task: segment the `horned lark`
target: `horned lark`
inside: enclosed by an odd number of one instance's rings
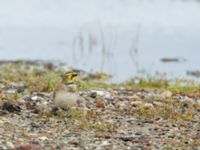
[[[76,93],[77,91],[77,87],[75,83],[76,79],[78,75],[78,73],[74,72],[66,72],[63,77],[62,83],[58,86],[54,92],[54,98],[55,106],[58,107],[66,109],[70,108],[76,105],[78,98],[78,94]]]

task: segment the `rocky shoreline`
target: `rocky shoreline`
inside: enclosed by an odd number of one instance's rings
[[[100,150],[123,150],[134,149],[138,150],[159,149],[189,149],[200,150],[200,95],[198,91],[193,93],[188,93],[172,91],[167,89],[151,88],[128,88],[122,85],[113,88],[109,87],[100,87],[80,88],[79,93],[80,99],[75,108],[66,110],[55,108],[53,100],[53,89],[52,82],[47,86],[40,83],[40,88],[34,83],[39,81],[32,77],[36,77],[45,76],[39,71],[32,75],[26,75],[21,78],[18,77],[26,73],[21,70],[20,73],[15,71],[14,67],[1,70],[1,82],[0,86],[1,90],[0,111],[0,149],[28,150],[53,149],[70,149],[74,150],[78,149],[93,150],[93,149]],[[15,72],[14,79],[11,75]],[[46,81],[39,78],[40,82]],[[44,70],[49,74],[50,70]]]

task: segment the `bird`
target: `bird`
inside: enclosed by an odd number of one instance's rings
[[[69,109],[75,106],[77,103],[79,96],[77,93],[77,85],[75,83],[78,76],[78,74],[77,72],[69,71],[64,74],[62,81],[55,90],[53,94],[53,99],[56,107],[58,107],[64,109]]]

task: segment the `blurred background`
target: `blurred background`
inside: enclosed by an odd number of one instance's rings
[[[170,77],[189,78],[191,77],[186,75],[186,71],[196,71],[200,69],[200,41],[200,0],[103,0],[16,0],[0,0],[0,60],[16,60],[20,59],[29,60],[41,60],[60,61],[66,63],[66,67],[71,67],[93,72],[100,71],[104,71],[114,75],[113,81],[122,81],[128,79],[141,73],[153,74],[157,71],[167,73]]]

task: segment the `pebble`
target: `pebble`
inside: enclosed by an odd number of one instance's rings
[[[41,150],[41,146],[38,144],[31,143],[31,144],[22,145],[16,148],[16,150]]]
[[[135,135],[142,135],[142,132],[136,132]]]
[[[39,100],[39,97],[37,96],[34,96],[30,98],[32,99],[30,100],[37,101]]]
[[[170,91],[167,90],[163,92],[159,95],[163,98],[168,98],[172,96],[174,94]]]
[[[96,92],[92,92],[90,96],[90,97],[95,98],[97,97],[97,93]]]
[[[156,101],[153,101],[153,103],[154,105],[159,107],[164,106],[164,103]]]
[[[43,141],[48,139],[48,137],[44,136],[40,137],[38,139]]]
[[[101,143],[102,146],[109,145],[108,141],[102,141],[102,145]]]
[[[192,98],[186,97],[185,97],[180,101],[186,103],[189,105],[193,105],[195,102]]]
[[[13,94],[17,93],[17,89],[9,88],[11,89],[8,89],[4,92],[7,94]]]
[[[143,104],[143,102],[141,101],[133,101],[132,103],[131,101],[131,106],[136,107]]]
[[[9,150],[10,149],[14,149],[14,144],[11,142],[6,142],[6,144]]]
[[[9,102],[5,102],[5,104],[4,102],[2,106],[1,106],[3,110],[7,110],[9,112],[20,112],[21,110],[20,106],[13,104]]]
[[[118,138],[126,142],[131,141],[133,140],[133,136],[129,135],[122,135]]]
[[[91,90],[91,93],[96,93],[96,96],[100,96],[106,99],[113,99],[113,98],[110,93],[111,92],[105,91],[95,90]]]
[[[168,138],[175,138],[177,136],[173,135],[168,135]]]
[[[21,87],[17,89],[17,93],[23,93],[25,90],[25,88]]]
[[[102,100],[98,99],[97,101],[96,99],[96,107],[99,108],[105,108],[105,104]]]
[[[143,106],[147,108],[153,108],[154,107],[153,104],[149,103],[145,103]]]
[[[24,102],[26,101],[22,98],[16,100],[19,105],[22,104],[26,103]]]

